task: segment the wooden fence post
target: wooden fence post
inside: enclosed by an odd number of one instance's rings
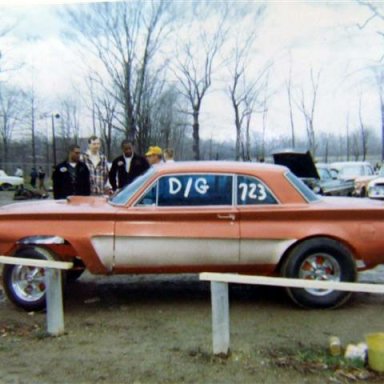
[[[47,332],[51,335],[57,336],[64,333],[64,317],[63,310],[62,287],[61,270],[51,268],[47,268],[45,271],[46,289],[47,324]]]
[[[228,289],[228,283],[211,281],[211,292],[212,314],[213,347],[213,354],[228,355],[230,342],[229,308]]]

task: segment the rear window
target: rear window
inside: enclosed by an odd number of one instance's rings
[[[286,172],[285,176],[298,191],[308,202],[311,202],[320,200],[320,199],[304,182],[297,177],[291,172]]]

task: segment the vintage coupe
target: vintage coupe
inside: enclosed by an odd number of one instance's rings
[[[357,270],[372,268],[384,261],[384,206],[379,202],[366,199],[335,197],[319,197],[285,167],[268,164],[229,162],[179,162],[150,168],[147,172],[111,198],[74,196],[65,200],[10,204],[0,208],[0,254],[20,257],[74,261],[76,268],[69,273],[73,275],[85,268],[94,274],[163,273],[177,273],[210,271],[249,274],[277,275],[296,278],[341,281],[356,281]],[[43,307],[45,300],[44,270],[18,265],[5,265],[3,271],[3,284],[8,297],[18,306],[31,310]],[[331,290],[287,288],[289,296],[300,306],[322,308],[339,306],[349,298],[351,293]]]

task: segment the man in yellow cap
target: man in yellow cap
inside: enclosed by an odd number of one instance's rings
[[[162,154],[163,156],[162,149],[158,146],[150,146],[146,154],[145,155],[150,165],[154,165],[162,162]]]

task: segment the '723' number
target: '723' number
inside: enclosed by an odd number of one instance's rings
[[[261,201],[265,200],[267,197],[267,193],[265,187],[261,184],[257,183],[240,183],[239,185],[240,197],[241,201],[246,201],[248,197],[248,199],[256,200]]]

